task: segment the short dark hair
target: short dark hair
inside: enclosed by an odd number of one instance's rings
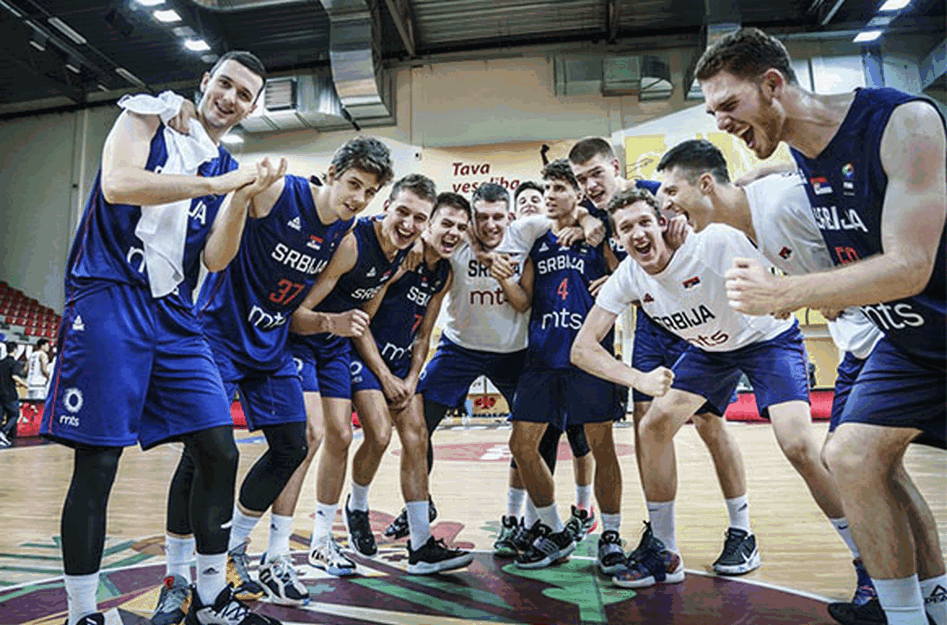
[[[618,192],[610,201],[607,208],[609,215],[614,219],[614,213],[622,209],[630,206],[638,202],[644,202],[650,206],[654,211],[655,215],[660,218],[661,216],[658,203],[654,195],[648,190],[635,187]]]
[[[610,142],[601,137],[585,137],[577,142],[570,150],[568,156],[568,160],[573,163],[578,164],[586,163],[597,156],[602,156],[608,159],[612,159],[616,157],[614,150]]]
[[[37,342],[36,344],[37,348],[41,348],[45,345],[49,343],[48,339],[42,338],[40,338]]]
[[[497,202],[501,201],[505,202],[509,211],[511,205],[509,192],[506,188],[496,183],[489,182],[481,184],[477,187],[472,195],[471,204],[476,211],[475,203],[479,201],[490,202]]]
[[[557,159],[548,163],[542,170],[542,176],[543,180],[547,180],[554,179],[566,182],[572,186],[577,192],[580,188],[578,182],[567,159]]]
[[[443,192],[437,195],[436,201],[432,212],[432,216],[438,212],[442,207],[450,207],[458,209],[464,212],[468,216],[468,221],[472,221],[473,218],[471,206],[466,198],[459,194],[451,192]]]
[[[421,174],[414,173],[401,178],[393,185],[389,200],[394,200],[402,190],[410,191],[422,200],[430,202],[433,208],[437,201],[437,194],[435,184],[430,178]]]
[[[542,185],[534,181],[527,180],[518,185],[513,194],[513,203],[516,203],[520,194],[528,190],[533,190],[538,191],[541,195],[544,191]]]
[[[779,70],[791,84],[798,84],[797,78],[791,64],[791,57],[783,44],[776,38],[756,28],[744,28],[724,36],[706,49],[695,66],[695,77],[699,80],[707,80],[723,70],[743,79],[757,79],[766,71],[771,68]]]
[[[676,145],[663,155],[657,167],[657,172],[670,171],[676,167],[681,169],[689,182],[694,184],[699,176],[706,172],[710,172],[719,183],[730,183],[727,163],[721,151],[709,141],[702,139],[693,139],[684,141]]]
[[[8,341],[5,343],[7,350],[7,355],[12,357],[14,352],[17,351],[18,343],[14,341]]]
[[[267,77],[267,71],[262,61],[254,54],[248,51],[240,50],[231,50],[219,57],[209,71],[209,75],[213,75],[222,64],[229,60],[233,60],[239,63],[261,78],[265,87]],[[262,86],[257,95],[264,90]]]
[[[375,175],[378,179],[379,188],[387,185],[394,177],[393,165],[389,148],[375,137],[359,135],[349,140],[334,153],[331,162],[336,177],[340,176],[347,170],[353,168]]]

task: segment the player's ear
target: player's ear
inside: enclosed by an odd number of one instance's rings
[[[211,78],[210,72],[204,72],[199,87],[200,94],[203,95]]]
[[[712,173],[708,172],[704,172],[698,179],[698,187],[702,194],[706,195],[712,193],[714,190],[716,185],[716,181]]]
[[[325,176],[325,184],[330,185],[335,181],[336,177],[336,170],[334,165],[330,165]]]
[[[619,161],[617,157],[614,157],[611,162],[613,168],[616,176],[621,177],[621,166]]]

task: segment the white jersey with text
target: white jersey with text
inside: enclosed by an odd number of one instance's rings
[[[446,323],[444,333],[449,340],[467,349],[500,353],[508,353],[525,349],[527,342],[527,329],[529,313],[519,313],[508,302],[498,282],[490,276],[489,269],[478,261],[469,245],[465,243],[450,258],[454,278],[446,299],[444,310]]]
[[[834,264],[815,220],[805,188],[805,182],[795,171],[765,177],[746,186],[752,223],[759,251],[780,270],[789,275],[811,273],[832,269]],[[844,352],[850,352],[859,359],[867,358],[883,334],[858,307],[849,307],[836,321],[828,323],[828,329],[837,347]]]
[[[30,355],[28,363],[27,384],[29,388],[45,389],[47,382],[47,377],[43,372],[42,362],[49,357],[43,352],[37,349]]]
[[[635,301],[639,301],[650,318],[669,331],[702,349],[713,352],[733,351],[751,344],[771,339],[792,327],[794,319],[778,320],[771,316],[750,316],[734,311],[727,301],[724,276],[735,257],[751,258],[770,266],[743,233],[724,225],[714,223],[701,232],[691,234],[674,254],[664,270],[656,274],[649,274],[631,257],[626,258],[606,282],[596,300],[598,306],[616,315],[622,312]]]

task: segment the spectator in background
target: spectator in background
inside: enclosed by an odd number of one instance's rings
[[[23,373],[22,365],[13,357],[17,350],[17,344],[11,341],[6,344],[6,355],[0,362],[0,415],[3,419],[0,429],[0,448],[10,447],[16,436],[16,426],[19,414],[19,400],[16,385],[26,387],[26,383],[22,377]]]
[[[51,346],[47,339],[41,338],[37,343],[34,351],[30,354],[27,377],[27,399],[38,400],[45,400],[47,388],[51,370],[49,357]]]
[[[517,219],[531,215],[544,213],[545,202],[543,196],[543,187],[539,183],[532,181],[523,181],[516,189],[514,193],[514,211]]]

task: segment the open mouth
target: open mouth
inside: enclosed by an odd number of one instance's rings
[[[226,117],[232,115],[234,111],[232,110],[228,110],[222,107],[219,102],[215,102],[214,105],[215,108],[219,114]]]
[[[599,190],[589,194],[589,197],[596,206],[600,205],[600,204],[603,199],[605,194],[604,190]]]
[[[397,236],[402,244],[405,244],[409,242],[414,238],[415,234],[412,230],[406,229],[402,227],[398,227],[395,231],[396,236]]]
[[[442,239],[440,247],[442,251],[445,255],[449,255],[454,250],[458,243],[459,239],[455,237],[447,238],[446,237]]]
[[[755,135],[752,127],[748,126],[743,132],[739,134],[740,137],[751,150],[752,150],[756,147],[755,142]]]
[[[676,207],[672,207],[673,212],[678,215],[683,215],[686,219],[688,224],[693,228],[694,226],[693,222],[688,212],[685,210],[675,206]]]
[[[645,257],[649,255],[653,248],[652,243],[648,240],[643,240],[645,241],[640,241],[633,244],[633,248],[636,254],[640,257]]]

